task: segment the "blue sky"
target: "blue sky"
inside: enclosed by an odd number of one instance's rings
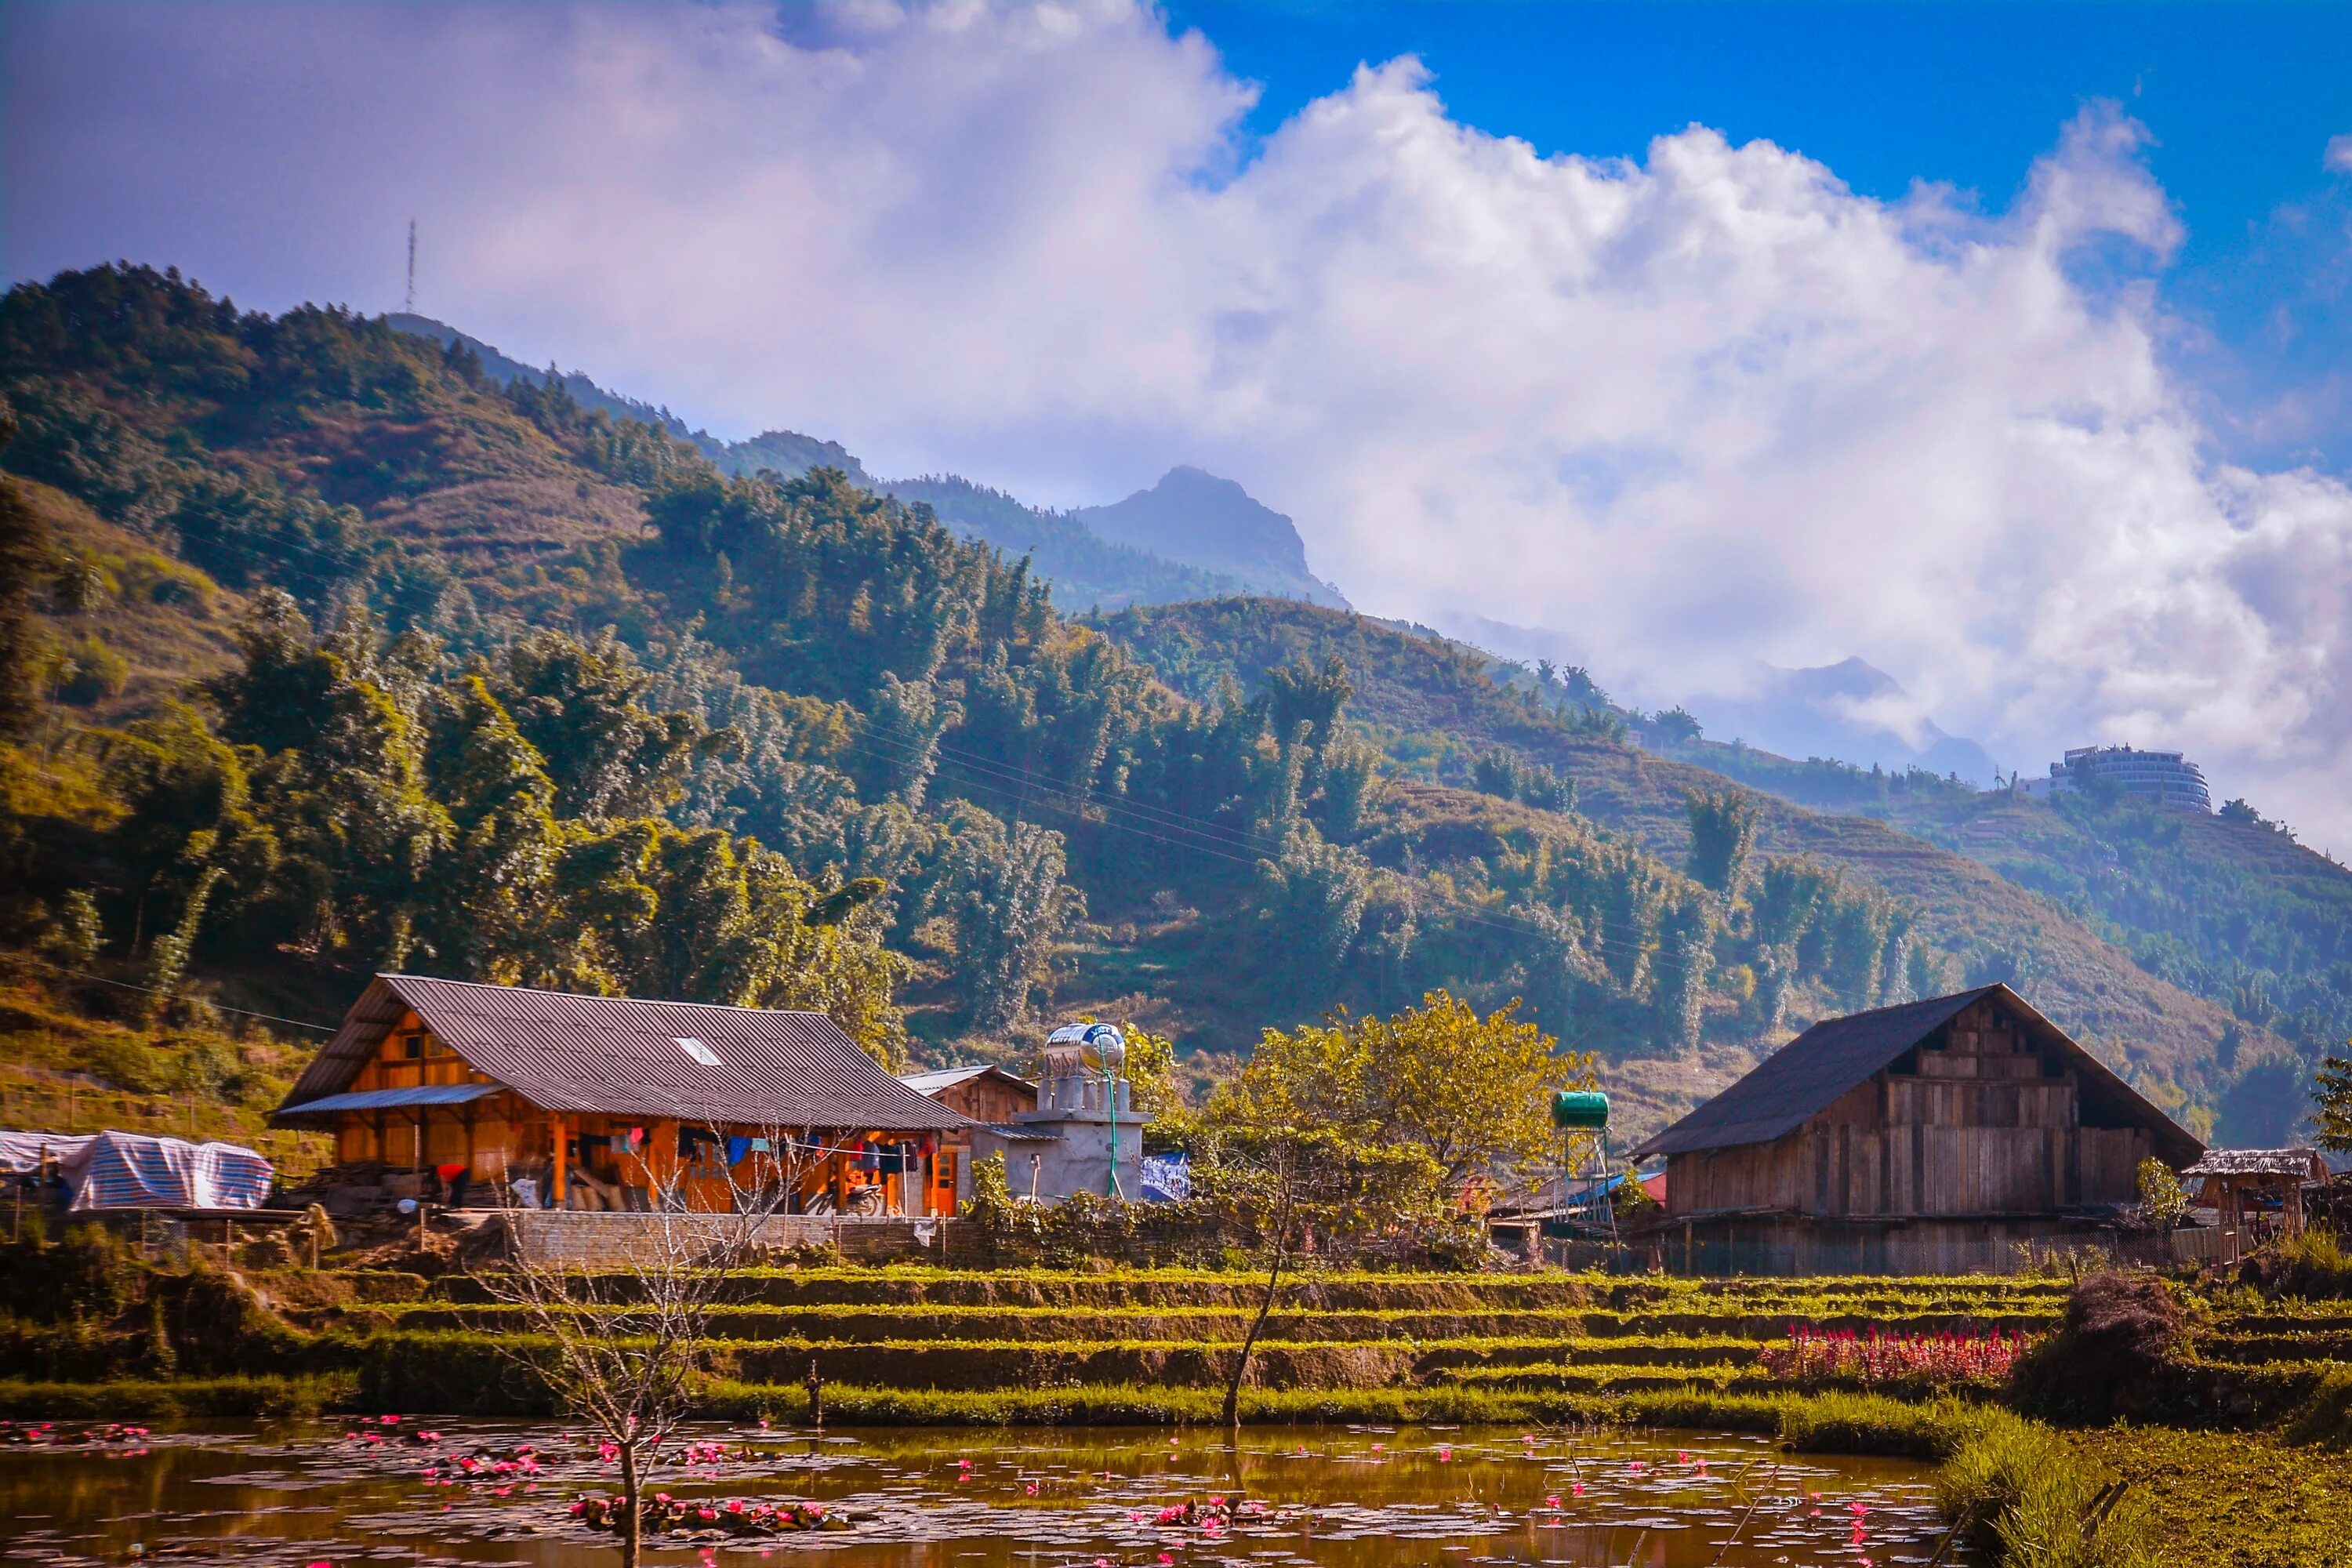
[[[1263,87],[1251,128],[1275,128],[1365,61],[1418,54],[1454,118],[1551,153],[1639,157],[1652,138],[1696,121],[1740,142],[1762,137],[1824,163],[1859,194],[1895,199],[1920,180],[1953,184],[1997,209],[2011,203],[2058,126],[2092,100],[2118,103],[2153,135],[2143,159],[2187,227],[2164,286],[2171,311],[2192,330],[2168,348],[2207,397],[2217,434],[2242,458],[2352,467],[2352,268],[2344,262],[2352,180],[2322,168],[2326,143],[2352,130],[2352,5],[2125,3],[1778,5],[1660,0],[1639,4],[1433,3],[1300,4],[1183,0],[1165,7],[1174,26],[1200,28],[1235,72]],[[2298,388],[2318,395],[2323,406],[2300,418],[2263,419],[2278,397]]]

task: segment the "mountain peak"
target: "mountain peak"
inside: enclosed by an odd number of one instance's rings
[[[1171,468],[1151,489],[1137,491],[1118,503],[1079,510],[1070,515],[1104,539],[1235,578],[1255,590],[1345,608],[1347,603],[1335,587],[1313,576],[1294,521],[1254,500],[1239,483],[1188,464]]]

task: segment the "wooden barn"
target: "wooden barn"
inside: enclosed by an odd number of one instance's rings
[[[343,1168],[412,1173],[423,1195],[456,1204],[633,1210],[671,1194],[688,1209],[725,1209],[741,1190],[789,1184],[788,1213],[953,1214],[958,1176],[967,1160],[973,1121],[891,1077],[825,1015],[550,992],[403,974],[376,976],[272,1117],[273,1125],[331,1130]]]
[[[2007,987],[2000,984],[1819,1022],[1743,1078],[1633,1152],[1667,1157],[1664,1245],[1715,1247],[1736,1270],[1743,1248],[1753,1255],[1744,1272],[1994,1267],[2013,1244],[2093,1228],[2137,1198],[2137,1166],[2151,1155],[2179,1171],[2202,1152],[2200,1142]]]

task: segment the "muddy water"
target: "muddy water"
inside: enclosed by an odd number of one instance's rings
[[[647,1562],[688,1566],[794,1557],[831,1568],[1453,1568],[1496,1563],[1680,1568],[1926,1563],[1941,1542],[1927,1469],[1903,1461],[1785,1455],[1760,1439],[1699,1433],[1526,1434],[1491,1429],[1255,1428],[1234,1448],[1218,1434],[1130,1429],[788,1432],[709,1426],[688,1435],[725,1455],[661,1463],[649,1488],[710,1506],[811,1499],[856,1521],[846,1530],[761,1538],[671,1536],[649,1544]],[[249,1425],[86,1439],[90,1428],[61,1426],[43,1442],[0,1445],[0,1562],[66,1564],[190,1563],[257,1568],[514,1563],[553,1568],[612,1568],[614,1539],[580,1525],[567,1505],[616,1484],[593,1448],[551,1426],[455,1422],[383,1423],[281,1427]]]

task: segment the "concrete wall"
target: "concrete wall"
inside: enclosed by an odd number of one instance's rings
[[[671,1245],[667,1237],[691,1237],[705,1232],[713,1242],[734,1236],[732,1216],[517,1210],[506,1213],[505,1221],[526,1257],[537,1262],[624,1267],[635,1260],[656,1258]],[[781,1249],[808,1247],[835,1247],[845,1258],[864,1261],[902,1259],[940,1261],[961,1254],[962,1222],[957,1220],[772,1215],[758,1222],[751,1239],[754,1246]]]
[[[1080,1192],[1104,1196],[1108,1193],[1114,1122],[1108,1111],[1066,1110],[1027,1112],[1017,1119],[1017,1124],[1031,1131],[1056,1134],[1053,1143],[1015,1142],[1006,1145],[1008,1180],[1015,1196],[1031,1192],[1030,1159],[1034,1154],[1038,1160],[1036,1191],[1040,1197],[1053,1201]],[[1140,1199],[1142,1123],[1130,1114],[1122,1114],[1116,1121],[1119,1192],[1131,1200]]]

